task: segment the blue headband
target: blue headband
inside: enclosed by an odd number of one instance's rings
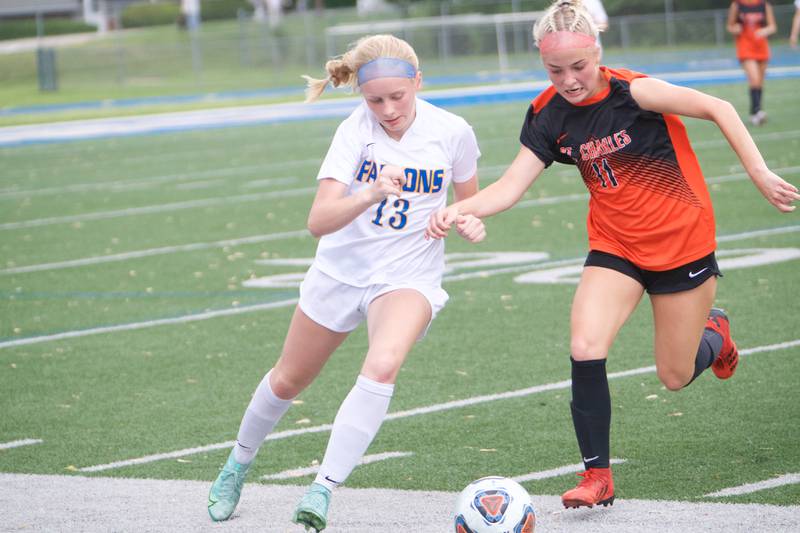
[[[381,57],[366,63],[359,68],[357,74],[359,86],[377,78],[391,77],[412,78],[416,76],[416,68],[408,62],[397,58]]]

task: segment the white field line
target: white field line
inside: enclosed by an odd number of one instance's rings
[[[772,141],[785,141],[792,138],[800,137],[800,130],[788,130],[784,131],[777,131],[768,133],[756,134],[752,135],[753,140],[757,143]],[[691,143],[694,148],[706,148],[720,146],[729,146],[727,139],[722,138],[712,140],[693,142]]]
[[[791,226],[787,226],[751,231],[728,235],[720,236],[717,237],[717,242],[729,242],[751,238],[769,236],[795,232],[800,231],[800,226],[796,225]]]
[[[272,240],[270,235],[235,239],[213,243],[198,243],[164,247],[100,256],[55,262],[14,267],[0,269],[0,275],[42,271],[91,265],[101,263],[127,260],[133,258],[144,257],[184,251],[189,251],[223,246],[261,242],[257,239]],[[549,198],[544,198],[528,200],[518,203],[515,207],[527,207],[573,201],[588,198],[588,194],[583,193]],[[756,231],[728,236],[717,237],[718,242],[724,242],[752,236],[762,236],[797,231],[798,226],[787,227]],[[304,229],[276,234],[276,238],[290,237],[306,233]],[[448,279],[467,279],[484,275],[476,273]],[[525,267],[510,267],[506,272],[513,272]],[[728,179],[727,175],[711,179]],[[576,260],[566,260],[571,263]],[[790,167],[799,169],[800,167]]]
[[[216,187],[225,183],[225,180],[214,179],[212,180],[205,180],[191,181],[175,185],[175,190],[186,191],[206,189]]]
[[[520,483],[536,480],[541,480],[560,476],[572,473],[575,473],[586,470],[583,463],[578,463],[557,468],[513,477],[511,479]],[[609,460],[612,465],[625,463],[626,459],[619,459],[613,458]]]
[[[185,201],[115,210],[64,216],[50,217],[14,222],[0,223],[0,230],[8,230],[64,223],[70,223],[155,213],[183,209],[189,209],[234,203],[257,201],[264,199],[312,194],[316,191],[316,187],[308,187],[263,193],[239,195]],[[516,204],[513,208],[520,208],[556,204],[564,202],[584,200],[588,198],[588,193],[578,193],[568,195],[546,198],[541,198],[523,201]],[[716,183],[749,179],[744,172],[708,178],[707,183]],[[773,169],[777,174],[792,174],[800,171],[800,166]]]
[[[486,278],[494,275],[528,271],[534,269],[541,269],[560,266],[566,266],[580,263],[585,261],[585,257],[580,257],[539,263],[531,263],[488,270],[483,270],[445,276],[443,281],[462,281],[477,278]],[[793,225],[746,232],[717,237],[717,242],[728,242],[757,237],[761,237],[788,233],[792,233],[800,231],[800,225]]]
[[[50,217],[17,222],[13,222],[0,224],[0,230],[6,230],[33,227],[64,223],[70,223],[138,215],[158,213],[162,212],[213,206],[244,202],[252,202],[266,199],[305,195],[316,193],[316,187],[308,187],[261,193],[255,193],[215,198],[210,198],[131,208],[66,216]]]
[[[260,479],[267,480],[281,480],[297,478],[317,473],[321,469],[319,465],[309,467],[287,470],[279,473],[263,475]],[[358,464],[363,465],[369,464],[390,459],[407,457],[414,454],[411,452],[386,452],[378,454],[365,455]]]
[[[191,182],[208,178],[213,178],[235,176],[241,174],[270,172],[274,167],[285,166],[285,163],[272,163],[267,165],[253,165],[230,168],[220,168],[191,171],[183,173],[171,174],[98,183],[83,183],[34,189],[28,189],[20,190],[8,189],[0,191],[0,198],[25,197],[43,195],[58,195],[66,193],[96,191],[106,190],[117,191],[152,187],[171,182]],[[297,163],[317,163],[318,159],[298,160]],[[264,182],[271,181],[281,183],[281,178],[273,178],[269,180],[259,180]]]
[[[723,497],[734,496],[751,493],[781,486],[800,483],[800,473],[795,473],[791,474],[787,474],[767,480],[759,482],[746,484],[735,487],[731,487],[703,495],[705,497]]]
[[[38,264],[0,269],[0,274],[11,274],[24,273],[92,265],[109,262],[124,261],[131,259],[188,251],[193,251],[214,248],[223,248],[229,246],[237,246],[245,244],[253,244],[275,240],[307,237],[311,234],[306,230],[296,230],[291,231],[210,242],[204,242],[155,248],[128,252],[49,263]]]
[[[213,524],[202,506],[207,498],[210,481],[167,480],[71,475],[0,474],[0,484],[3,488],[3,526],[6,531],[80,531],[84,533],[102,533],[114,531],[249,533],[255,531],[267,533],[297,532],[299,528],[290,523],[289,518],[306,489],[304,485],[249,483],[234,519],[222,524]],[[564,511],[560,496],[540,494],[535,485],[529,489],[536,512],[537,531],[552,533],[638,533],[647,532],[670,533],[797,533],[799,505],[778,505],[631,499],[619,499],[613,509]],[[344,486],[337,489],[336,503],[328,515],[329,532],[374,533],[378,531],[421,533],[453,531],[453,507],[458,496],[458,491],[402,490],[386,488],[355,489]]]
[[[24,446],[32,445],[41,443],[44,441],[41,439],[21,439],[4,443],[0,443],[0,450],[9,449]]]
[[[0,349],[46,342],[121,331],[128,331],[164,325],[179,324],[209,319],[283,307],[293,305],[298,301],[297,297],[291,299],[273,302],[198,313],[169,318],[151,320],[126,324],[69,331],[60,333],[0,342]]]
[[[455,409],[501,400],[524,397],[544,392],[565,389],[571,387],[571,379],[557,382],[544,384],[517,390],[468,398],[391,413],[386,417],[385,421],[394,420]],[[221,449],[228,449],[234,445],[236,441],[227,441],[219,443],[162,453],[104,464],[78,468],[82,472],[96,472],[137,465]],[[278,440],[296,436],[327,431],[332,428],[331,423],[307,428],[282,431],[270,434],[265,440]],[[774,351],[800,346],[800,339],[792,341],[740,350],[740,357],[755,353]],[[656,367],[652,365],[608,374],[609,380],[655,372]]]
[[[278,302],[240,307],[233,309],[221,310],[164,319],[150,320],[142,322],[64,332],[55,334],[24,338],[0,342],[0,349],[5,348],[97,334],[138,329],[155,326],[187,322],[208,319],[235,314],[294,305],[296,299],[285,300],[283,306]],[[480,271],[463,274],[444,276],[444,282],[461,281],[474,278],[484,278],[496,275],[534,269],[540,269],[563,265],[573,264],[584,260],[582,257],[541,263],[534,263],[491,270]],[[746,238],[791,232],[800,230],[800,226],[789,226],[728,236],[726,240],[731,241],[740,238]]]
[[[240,188],[245,189],[261,188],[270,187],[276,184],[285,184],[296,183],[300,179],[296,176],[287,176],[288,177],[258,179],[247,181],[239,186]]]

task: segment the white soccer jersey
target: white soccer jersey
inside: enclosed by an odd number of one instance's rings
[[[423,236],[431,214],[446,206],[450,181],[465,182],[475,175],[480,154],[474,132],[465,120],[418,98],[416,102],[416,117],[399,142],[387,135],[364,101],[338,128],[316,179],[332,178],[350,186],[349,194],[355,194],[363,188],[372,186],[377,174],[367,146],[374,142],[372,151],[379,164],[390,164],[403,168],[407,181],[399,198],[391,197],[383,202],[374,204],[345,227],[320,239],[313,265],[328,275],[346,284],[362,287],[378,283],[420,283],[439,286],[444,266],[444,241],[435,239],[427,240]]]

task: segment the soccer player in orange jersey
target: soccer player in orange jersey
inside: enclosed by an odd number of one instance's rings
[[[530,104],[522,127],[519,152],[501,178],[472,197],[457,202],[430,216],[427,237],[443,238],[459,215],[486,217],[511,208],[553,161],[577,166],[590,195],[587,225],[590,251],[574,297],[571,314],[572,418],[585,469],[579,484],[561,497],[566,508],[614,503],[614,486],[611,474],[609,444],[611,404],[605,361],[614,339],[646,291],[650,296],[655,326],[654,352],[658,378],[669,390],[681,390],[709,367],[719,379],[727,379],[734,373],[739,359],[725,312],[712,308],[720,270],[715,259],[715,222],[710,197],[698,162],[679,115],[713,121],[720,129],[758,190],[781,212],[792,212],[800,195],[797,188],[770,171],[732,104],[690,88],[680,87],[628,70],[615,70],[599,65],[596,25],[577,0],[565,0],[552,5],[534,27],[533,35],[552,84]]]
[[[770,56],[770,52],[767,37],[775,32],[777,28],[772,7],[770,3],[763,0],[738,0],[731,3],[728,14],[727,27],[728,31],[736,36],[736,48],[737,56],[747,77],[750,91],[750,120],[753,125],[759,126],[766,121],[766,112],[761,108],[763,85],[767,66]]]

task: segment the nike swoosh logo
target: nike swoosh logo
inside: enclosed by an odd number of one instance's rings
[[[689,272],[689,276],[690,278],[694,278],[702,273],[707,270],[708,270],[708,267],[706,267],[697,272]]]
[[[341,483],[332,479],[328,476],[327,475],[323,478],[330,482],[338,485]]]
[[[209,497],[208,503],[208,507],[211,507],[217,503],[219,502],[210,498]]]
[[[588,463],[599,458],[599,455],[597,455],[590,458],[585,458],[584,456],[583,461],[586,463]]]

